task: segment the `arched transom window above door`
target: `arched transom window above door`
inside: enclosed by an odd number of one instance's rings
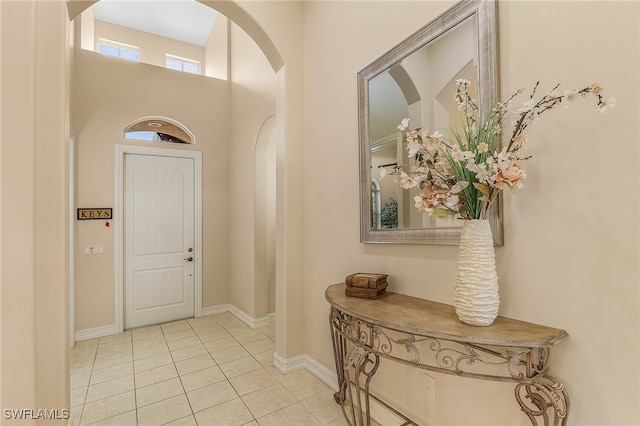
[[[178,121],[164,117],[145,117],[137,120],[125,128],[124,133],[125,139],[142,140],[160,142],[188,144],[195,145],[195,137],[189,129]]]

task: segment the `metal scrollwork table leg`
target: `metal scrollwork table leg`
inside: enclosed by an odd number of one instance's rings
[[[379,356],[370,352],[359,346],[354,346],[347,353],[347,340],[339,331],[333,322],[334,310],[330,311],[330,321],[339,389],[334,395],[335,401],[342,406],[343,414],[350,425],[370,425],[369,385],[372,378],[376,372],[379,365]],[[364,386],[361,385],[361,375],[364,375]],[[349,373],[353,370],[353,378]],[[347,406],[344,401],[350,401]],[[361,406],[364,401],[364,407]]]
[[[332,286],[327,291],[327,299],[332,302],[329,318],[339,390],[334,394],[335,401],[340,404],[345,418],[351,426],[370,426],[370,397],[405,421],[404,425],[415,424],[411,420],[370,393],[369,385],[379,366],[381,357],[415,367],[456,376],[515,383],[515,399],[533,426],[566,426],[570,408],[570,399],[563,383],[548,372],[551,346],[569,335],[563,330],[503,318],[485,339],[449,333],[443,337],[441,321],[448,320],[454,330],[458,323],[450,306],[400,295],[391,295],[379,303],[388,308],[405,309],[417,306],[414,316],[430,314],[441,329],[431,329],[431,322],[425,320],[422,328],[417,333],[414,322],[403,327],[402,317],[395,316],[384,324],[368,322],[366,315],[358,316],[357,302],[350,301],[349,310],[336,309],[335,302],[343,293],[343,288]],[[366,314],[371,312],[363,308]]]
[[[541,418],[544,425],[565,426],[566,424],[569,411],[570,402],[568,394],[563,384],[556,378],[548,374],[544,374],[531,383],[520,383],[516,386],[515,393],[516,398],[522,410],[529,418],[533,426],[538,426],[537,418]],[[552,418],[549,417],[549,410],[552,409]]]

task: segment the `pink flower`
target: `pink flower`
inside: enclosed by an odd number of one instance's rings
[[[421,213],[430,213],[437,208],[447,200],[449,190],[442,188],[440,188],[435,185],[425,182],[425,184],[420,195],[414,196],[415,206]]]
[[[518,163],[511,163],[505,168],[501,170],[496,174],[495,178],[495,187],[502,190],[505,183],[511,188],[515,187],[519,189],[523,187],[522,179],[523,181],[526,177],[526,172],[522,169]]]

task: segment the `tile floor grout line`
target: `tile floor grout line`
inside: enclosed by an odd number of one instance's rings
[[[133,334],[131,331],[131,338],[132,360],[132,367],[134,387],[133,391],[134,393],[134,400],[135,414],[136,426],[139,424],[138,407],[137,402],[138,404],[137,397],[138,395],[136,383],[135,356],[133,344]]]
[[[191,415],[196,423],[198,423],[196,417],[194,409],[183,382],[182,377],[176,367],[176,371],[178,375],[178,379],[180,383],[191,412]],[[187,322],[192,332],[197,335],[196,336],[202,345],[202,342],[197,334],[189,322]],[[173,361],[175,367],[176,361],[171,350],[170,355]],[[215,364],[215,359],[214,362]]]
[[[258,420],[253,413],[246,404],[246,403],[236,388],[230,380],[231,378],[226,375],[222,369],[220,369],[225,379],[233,389],[238,396],[238,398],[241,402],[247,411],[252,416],[252,420],[248,422],[244,423],[245,425],[254,421],[258,423]],[[235,336],[230,333],[227,328],[223,325],[216,321],[223,329],[227,333],[245,350],[244,346],[239,342]],[[213,357],[210,350],[205,346],[207,352],[217,366],[220,367],[220,365]],[[198,337],[199,341],[200,339],[199,335]],[[200,341],[202,342],[204,346],[204,342]],[[260,363],[257,360],[255,361]],[[195,419],[195,412],[194,417]],[[208,407],[211,408],[213,407]],[[197,418],[196,421],[197,423]]]
[[[253,420],[244,424],[246,424],[250,423],[254,421],[258,424],[258,420],[252,411],[250,410],[245,401],[231,381],[226,375],[222,369],[221,370],[227,379],[227,380],[238,396],[238,397],[245,408],[251,415]],[[232,336],[235,341],[244,349],[246,350],[242,344],[234,337],[236,336]]]
[[[84,409],[87,402],[86,401],[89,392],[89,388],[91,381],[91,377],[93,376],[93,372],[95,364],[97,357],[97,353],[100,341],[98,340],[93,357],[91,361],[91,370],[90,370],[86,388],[87,388],[83,398],[81,414],[79,421],[80,426],[82,423],[82,418],[84,415]]]
[[[273,385],[279,384],[292,398],[291,403],[277,409],[264,414],[261,418],[272,414],[281,410],[284,410],[299,404],[302,409],[315,420],[320,423],[320,419],[314,416],[307,407],[302,404],[302,401],[309,399],[321,394],[321,392],[316,392],[301,399],[296,396],[282,384],[282,378],[275,375],[273,371],[269,371],[269,367],[273,367],[273,361],[267,363],[267,357],[263,356],[265,352],[273,353],[273,349],[258,350],[259,345],[252,345],[252,343],[263,340],[268,340],[275,345],[274,339],[267,333],[266,327],[258,329],[245,329],[239,319],[235,321],[224,318],[224,324],[220,322],[212,316],[208,316],[211,320],[211,324],[206,324],[206,322],[199,322],[192,324],[189,320],[183,320],[175,321],[165,324],[177,323],[183,321],[180,326],[176,325],[177,328],[171,329],[168,327],[163,328],[162,324],[158,325],[160,332],[158,335],[162,336],[163,343],[168,352],[170,363],[166,365],[172,365],[180,382],[183,394],[188,402],[191,414],[173,421],[183,420],[190,417],[192,422],[199,423],[195,416],[194,408],[188,396],[182,377],[177,370],[177,363],[190,360],[206,354],[213,361],[213,365],[220,369],[225,382],[233,389],[238,398],[252,419],[246,424],[254,422],[259,424],[258,420],[248,406],[243,398],[239,393],[237,388],[233,384],[231,380],[237,377],[259,371],[265,371],[272,378],[276,381]],[[215,345],[215,341],[221,339],[214,339],[208,342],[208,347],[199,335],[211,333],[215,331],[207,331],[207,325],[218,327],[225,332],[228,337],[232,337],[234,343],[233,347],[238,347],[247,352],[247,359],[248,357],[260,367],[255,370],[245,371],[230,377],[219,367],[225,363],[220,363],[214,358],[213,353],[218,352],[213,349]],[[180,348],[180,344],[173,345],[176,349],[172,351],[167,340],[167,336],[177,332],[189,330],[197,338],[193,341],[198,343],[194,343]],[[133,374],[135,422],[139,424],[140,420],[138,416],[137,397],[138,384],[135,375],[137,370],[135,365],[138,360],[134,359],[134,355],[133,348],[134,342],[143,340],[134,338],[135,334],[131,331],[129,334],[128,342],[131,348],[131,354]],[[96,371],[102,370],[100,369],[95,369],[98,351],[101,343],[98,337],[97,345],[93,354],[87,389],[81,404],[77,406],[80,410],[80,421],[73,424],[79,424],[84,416],[84,408],[86,404],[86,400],[89,390],[91,379]],[[206,351],[204,354],[193,356],[178,360],[175,354],[179,351],[202,345]],[[254,338],[250,336],[240,337],[240,336],[254,331],[260,332]],[[113,338],[110,342],[112,344],[103,347],[119,344],[117,338]],[[198,412],[210,409],[219,406],[224,403],[220,403],[203,409]],[[148,355],[140,359],[140,360],[158,355],[150,351]],[[259,388],[243,396],[245,397],[250,394],[266,389],[264,388]],[[206,367],[184,374],[189,374],[211,367]],[[181,339],[176,339],[171,341],[179,341],[193,336],[188,336]],[[115,353],[104,357],[119,355],[119,351]],[[97,420],[100,421],[106,420],[115,416],[110,416],[105,419]],[[128,414],[131,410],[117,415]],[[245,345],[252,347],[250,352]],[[170,329],[172,332],[166,332],[165,328]],[[266,365],[261,362],[260,359],[264,360]],[[250,340],[240,343],[248,338]],[[225,362],[232,362],[230,359]],[[221,352],[226,349],[220,349]],[[156,383],[164,382],[162,380]],[[241,358],[245,358],[244,354]],[[113,365],[121,365],[122,363]],[[161,401],[168,399],[167,397]],[[147,386],[142,386],[141,389]],[[154,337],[152,335],[147,337]],[[102,368],[108,368],[112,366]],[[172,379],[166,379],[165,381]]]
[[[224,372],[221,368],[220,370],[225,378],[225,381],[227,381],[237,395],[240,400],[247,410],[251,415],[253,419],[252,421],[258,421],[253,414],[246,405],[246,404],[237,390],[233,385],[230,379]],[[218,368],[220,368],[220,364],[213,357],[210,350],[205,345],[205,348],[210,357],[211,357]],[[229,334],[238,344],[244,348],[238,341],[234,336],[229,333]],[[227,334],[228,331],[222,324],[218,323],[223,329]],[[195,419],[195,412],[194,417]],[[205,343],[201,341],[204,344]],[[199,336],[198,337],[200,340]],[[213,407],[208,407],[211,408]],[[205,410],[200,410],[203,411]],[[197,418],[196,421],[197,423]],[[251,422],[246,422],[249,423]]]

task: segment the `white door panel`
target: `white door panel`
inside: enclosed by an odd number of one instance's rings
[[[194,308],[194,164],[193,159],[157,156],[126,154],[124,164],[125,176],[124,180],[125,300],[125,329],[194,316]]]
[[[146,309],[157,308],[184,303],[185,301],[185,284],[183,268],[166,268],[168,269],[145,270],[135,272],[133,278],[133,306],[134,312]]]

